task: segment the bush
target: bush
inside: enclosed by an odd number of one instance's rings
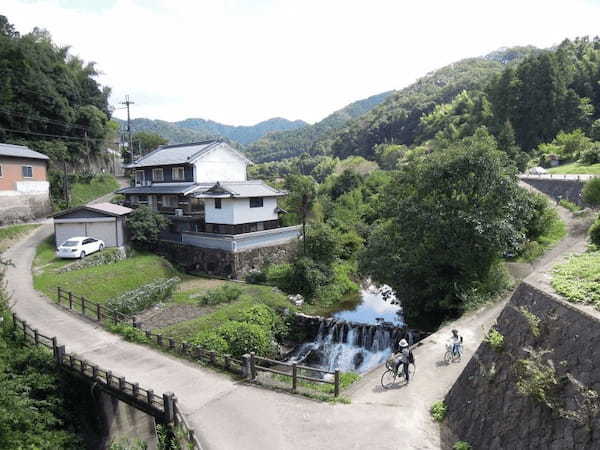
[[[504,346],[504,336],[494,328],[491,328],[485,338],[485,342],[487,342],[495,351],[499,352],[503,350]]]
[[[227,341],[219,334],[217,330],[210,330],[199,333],[193,341],[193,344],[198,345],[207,350],[211,350],[221,354],[229,353],[229,346]]]
[[[473,448],[472,447],[468,442],[464,441],[458,441],[452,446],[453,450],[470,450]]]
[[[589,231],[590,237],[591,242],[598,247],[600,247],[600,218],[598,218],[591,227]]]
[[[205,305],[214,305],[224,303],[229,303],[235,300],[237,300],[242,293],[242,289],[236,286],[230,285],[224,285],[214,289],[210,290],[206,293],[199,299],[199,303]]]
[[[430,410],[430,412],[433,418],[436,422],[441,422],[443,421],[445,417],[447,412],[447,408],[446,404],[442,401],[436,401],[432,406]]]
[[[353,281],[350,276],[354,271],[354,266],[349,263],[343,263],[339,262],[334,264],[332,268],[333,272],[333,279],[327,284],[317,289],[316,296],[322,304],[333,304],[345,296],[353,292],[357,292],[359,288],[358,284]]]
[[[111,332],[116,333],[124,337],[126,341],[144,344],[148,344],[152,342],[145,334],[142,330],[138,329],[126,324],[123,323],[111,324],[107,325],[107,327]]]
[[[60,273],[68,272],[85,268],[114,263],[122,260],[127,257],[126,251],[122,248],[109,248],[91,255],[86,258],[67,265],[58,269],[57,272]]]
[[[268,283],[272,285],[276,286],[280,289],[287,292],[290,280],[292,269],[292,264],[274,264],[266,267],[265,273]]]
[[[258,325],[254,324],[239,322],[230,322],[223,325],[216,330],[219,336],[221,336],[228,345],[228,353],[237,358],[247,353],[254,352],[259,355],[266,356],[271,356],[274,352],[272,337],[268,330]]]
[[[251,271],[246,275],[245,280],[247,283],[254,284],[263,284],[267,282],[267,276],[265,272],[259,271]]]
[[[127,226],[130,233],[130,237],[134,245],[140,248],[150,249],[155,245],[158,240],[159,235],[167,226],[169,222],[163,215],[146,206],[140,206],[132,213],[127,217]]]
[[[170,297],[175,287],[180,280],[178,277],[167,279],[160,279],[131,291],[126,292],[117,297],[107,301],[107,307],[127,315],[139,312],[157,303],[163,302]]]
[[[272,309],[268,306],[264,304],[256,304],[244,310],[234,319],[239,322],[249,323],[258,325],[269,331],[274,337],[279,339],[286,335],[288,331],[288,327],[281,317]]]
[[[587,165],[591,165],[600,162],[600,142],[594,142],[591,146],[584,150],[580,154],[580,162]]]
[[[600,206],[600,178],[593,178],[585,183],[582,193],[583,199],[588,204],[596,207]]]

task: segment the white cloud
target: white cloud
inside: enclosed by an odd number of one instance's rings
[[[95,7],[67,7],[62,0],[17,1],[3,0],[1,11],[23,33],[36,26],[48,29],[58,43],[71,45],[74,52],[86,60],[94,60],[103,74],[100,81],[113,89],[112,103],[116,105],[128,93],[136,103],[132,110],[133,116],[177,120],[189,117],[201,117],[233,124],[251,124],[274,116],[315,121],[355,100],[387,90],[402,88],[427,72],[462,58],[484,54],[503,46],[522,45],[551,46],[566,38],[596,33],[599,7],[589,1],[476,1],[327,0],[277,1],[232,0],[218,1],[172,0],[95,2]],[[123,118],[122,110],[115,114]]]

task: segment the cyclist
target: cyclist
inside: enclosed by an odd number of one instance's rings
[[[396,360],[395,370],[397,374],[401,364],[403,366],[403,370],[407,384],[409,381],[409,364],[415,364],[414,356],[412,352],[409,347],[408,343],[405,339],[401,339],[399,343],[399,350],[394,356]]]
[[[457,328],[452,330],[452,335],[450,339],[450,342],[452,346],[452,352],[453,356],[456,356],[461,353],[461,349],[463,342],[463,337],[459,335]]]

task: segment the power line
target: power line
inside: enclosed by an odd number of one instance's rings
[[[132,138],[130,122],[130,105],[135,103],[134,102],[129,100],[129,95],[125,95],[125,101],[119,103],[126,105],[127,111],[127,123],[128,143],[128,147],[130,151],[131,162],[135,161],[133,155]]]
[[[0,111],[4,112],[7,115],[15,116],[28,119],[33,120],[44,122],[55,125],[59,125],[71,128],[75,128],[87,131],[91,130],[87,127],[82,126],[52,119],[41,117],[32,116],[25,114],[13,111],[0,107]]]
[[[0,130],[6,131],[8,132],[26,134],[39,136],[59,138],[66,139],[76,140],[85,142],[86,138],[82,138],[68,136],[34,132],[28,131],[17,130],[0,127]],[[107,142],[107,140],[105,139],[91,138],[87,138],[87,141]]]

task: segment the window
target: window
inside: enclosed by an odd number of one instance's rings
[[[221,209],[222,207],[221,199],[220,198],[216,198],[214,201],[214,205],[215,209]]]
[[[255,198],[250,198],[249,200],[249,204],[250,208],[259,208],[263,207],[263,198],[261,197],[257,197]]]
[[[23,178],[32,178],[32,167],[30,166],[22,166],[22,174]]]
[[[175,196],[166,196],[166,195],[162,197],[162,206],[165,207],[176,207],[177,205],[177,197]]]
[[[161,168],[156,168],[152,170],[152,181],[155,182],[160,181],[164,181],[163,176],[163,169]]]
[[[172,178],[174,181],[177,180],[184,180],[185,178],[185,174],[184,167],[173,167],[172,170]]]
[[[137,186],[138,185],[143,185],[145,180],[145,174],[143,170],[137,170],[135,176]]]
[[[3,176],[3,167],[0,163],[0,178],[4,177]]]
[[[147,195],[139,195],[138,198],[138,202],[141,203],[148,203],[148,199]]]

